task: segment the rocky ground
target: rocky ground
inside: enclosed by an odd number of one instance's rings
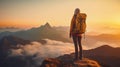
[[[41,66],[39,67],[101,67],[98,63],[97,61],[91,60],[87,58],[84,58],[81,60],[74,61],[74,59],[72,55],[67,54],[56,58],[47,58],[43,61]]]

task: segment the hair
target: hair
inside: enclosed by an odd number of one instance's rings
[[[80,9],[78,8],[76,8],[74,12],[74,15],[78,15],[76,14],[80,13]]]

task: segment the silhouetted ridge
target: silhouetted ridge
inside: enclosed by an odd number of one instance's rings
[[[120,57],[120,52],[119,54],[120,50],[120,49],[118,46],[117,48],[106,45],[105,45],[98,47],[94,49],[86,50],[83,51],[84,58],[85,57],[90,58],[95,60],[99,62],[101,62],[99,63],[103,65],[103,67],[120,67],[120,61],[119,63]]]
[[[67,42],[71,42],[70,38],[69,40],[67,36],[66,38],[67,35],[67,32],[64,32],[68,29],[64,28],[66,29],[63,28],[64,30],[65,31],[61,30],[61,28],[58,29],[57,27],[53,27],[50,25],[51,24],[47,22],[43,25],[42,25],[39,27],[32,28],[28,30],[24,30],[15,32],[5,33],[4,34],[0,33],[0,39],[5,36],[11,35],[22,38],[23,39],[33,41],[37,41],[41,42],[42,39],[47,39],[45,38],[59,41]]]
[[[35,28],[33,28],[29,30],[33,30],[36,31],[34,30],[38,31],[42,30],[51,29],[52,27],[47,21],[46,24],[39,26],[41,27]]]
[[[52,27],[48,22],[45,24],[40,26],[39,28],[41,29],[48,30],[46,29],[51,29]]]
[[[114,48],[108,45],[104,45],[96,48],[94,49],[98,50],[110,50]]]
[[[51,26],[48,22],[43,26],[46,27],[51,28]]]
[[[24,40],[20,38],[13,36],[4,36],[4,37],[0,39],[0,60],[2,57],[3,61],[5,57],[9,54],[11,49],[19,49],[21,47],[19,46],[25,45],[31,43],[29,40]],[[0,63],[1,65],[1,61]]]
[[[4,36],[4,37],[0,39],[0,52],[5,53],[6,53],[10,50],[8,49],[18,49],[20,46],[17,45],[25,45],[30,43],[30,41],[28,40],[24,40],[20,38],[13,36]]]
[[[10,36],[3,36],[5,37],[1,38],[0,43],[2,45],[6,44],[11,45],[23,44],[21,45],[26,44],[30,43],[30,41],[28,40],[23,40],[23,39],[10,35],[12,36],[8,35]]]
[[[88,50],[86,51],[85,49],[84,54],[85,55],[89,56],[87,55],[92,56],[94,56],[92,55],[97,56],[120,56],[120,54],[117,54],[118,51],[120,51],[120,49],[115,48],[107,45],[103,45],[103,46],[98,47],[94,49]]]

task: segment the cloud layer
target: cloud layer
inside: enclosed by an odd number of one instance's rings
[[[32,59],[32,63],[33,62],[36,64],[32,64],[31,62],[29,63],[33,65],[33,67],[40,66],[41,62],[45,59],[43,58],[50,57],[48,58],[52,57],[51,58],[57,57],[62,55],[67,54],[74,52],[74,47],[73,43],[66,43],[61,41],[57,41],[48,39],[43,39],[47,42],[44,44],[42,44],[38,42],[32,42],[31,44],[27,44],[24,46],[19,45],[21,44],[17,45],[21,47],[18,49],[12,49],[11,48],[9,57],[13,57],[20,56],[24,57],[26,60],[31,61]],[[95,44],[91,45],[87,45],[86,41],[83,40],[82,44],[83,42],[83,49],[94,48],[100,46],[104,44],[108,44],[109,43],[101,42],[96,42]]]
[[[31,57],[32,58],[35,63],[36,61],[36,65],[40,65],[44,58],[47,57],[52,57],[50,58],[55,57],[57,57],[64,54],[68,54],[73,52],[74,50],[74,45],[71,43],[66,43],[59,41],[58,41],[47,39],[44,40],[48,43],[44,44],[42,44],[38,42],[33,42],[30,44],[26,44],[25,46],[21,46],[19,43],[20,48],[18,49],[11,49],[9,57],[10,56],[14,57],[12,56],[18,56]]]

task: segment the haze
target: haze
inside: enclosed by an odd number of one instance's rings
[[[7,27],[27,28],[38,27],[41,25],[46,24],[44,23],[48,22],[53,26],[69,26],[70,24],[71,19],[73,15],[74,9],[78,7],[81,11],[82,12],[87,14],[87,31],[94,32],[97,30],[97,33],[105,32],[108,33],[120,33],[119,28],[120,30],[120,18],[119,20],[120,14],[120,1],[118,0],[0,0],[0,27],[4,28]]]

